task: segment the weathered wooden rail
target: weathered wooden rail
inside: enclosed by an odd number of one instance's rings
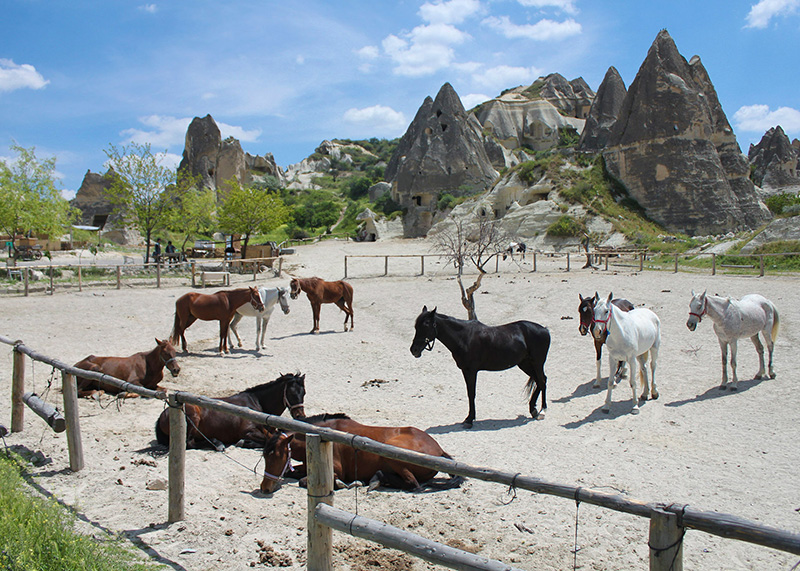
[[[582,502],[649,519],[650,570],[682,570],[682,539],[687,528],[800,555],[800,534],[750,521],[734,515],[699,510],[684,504],[645,502],[615,494],[552,482],[530,476],[466,464],[455,460],[430,456],[377,442],[367,438],[312,425],[285,417],[266,414],[207,397],[181,391],[170,393],[149,390],[100,373],[80,370],[34,351],[23,344],[0,335],[0,342],[13,346],[14,354],[12,386],[12,432],[23,431],[24,355],[61,370],[70,465],[73,472],[83,469],[75,376],[95,378],[129,392],[167,401],[170,407],[169,499],[168,522],[184,520],[184,464],[186,448],[184,404],[192,404],[224,412],[279,429],[309,434],[308,443],[308,570],[332,570],[331,528],[389,546],[452,568],[493,571],[513,569],[503,563],[469,555],[410,533],[334,509],[332,443],[337,442],[357,449],[448,473]]]

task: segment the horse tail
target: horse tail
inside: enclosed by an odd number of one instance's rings
[[[173,345],[177,347],[180,340],[180,332],[179,334],[181,322],[177,309],[176,309],[174,318],[174,322],[172,331],[170,335],[170,341]]]
[[[772,342],[774,343],[777,338],[779,330],[780,320],[778,311],[774,304],[770,302],[773,312],[773,325],[771,333]]]
[[[155,432],[158,443],[165,446],[169,446],[169,435],[162,430],[161,426],[161,419],[165,416],[167,411],[163,411],[156,422],[155,427]]]

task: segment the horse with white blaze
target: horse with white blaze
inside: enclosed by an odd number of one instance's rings
[[[230,324],[229,331],[235,335],[238,343],[238,347],[242,347],[242,343],[237,328],[239,321],[245,316],[256,316],[256,351],[260,351],[264,346],[264,338],[266,333],[267,325],[277,303],[279,302],[284,315],[290,312],[288,297],[289,291],[287,287],[270,287],[260,286],[258,289],[263,305],[263,310],[259,311],[253,308],[251,304],[246,304],[238,308]],[[232,337],[229,344],[233,344]]]
[[[609,377],[606,400],[602,410],[607,414],[610,409],[612,390],[618,379],[616,375],[618,361],[628,362],[630,373],[629,377],[633,403],[632,414],[638,414],[639,410],[636,392],[636,372],[635,364],[638,359],[644,389],[639,399],[647,400],[649,391],[651,399],[657,399],[659,395],[655,384],[655,370],[661,339],[661,329],[659,317],[651,310],[643,307],[635,308],[627,312],[621,310],[611,303],[614,294],[610,294],[606,300],[598,299],[595,305],[595,322],[592,327],[592,334],[597,339],[605,338],[609,356]],[[645,366],[650,360],[650,384]]]

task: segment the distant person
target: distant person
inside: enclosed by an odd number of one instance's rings
[[[167,256],[169,266],[174,262],[177,264],[178,260],[176,252],[176,248],[170,240],[165,248],[165,252]]]
[[[161,242],[160,238],[158,239],[157,239],[153,249],[153,260],[157,263],[159,263],[161,255]]]

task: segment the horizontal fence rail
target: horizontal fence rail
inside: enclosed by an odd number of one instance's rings
[[[67,403],[68,394],[74,392],[74,376],[91,378],[143,396],[169,401],[171,408],[170,420],[177,419],[175,437],[170,439],[170,522],[183,518],[183,455],[177,451],[173,456],[173,447],[185,452],[185,423],[182,407],[184,403],[213,409],[283,430],[318,435],[326,442],[334,442],[372,453],[436,470],[443,473],[503,484],[511,487],[588,503],[616,511],[651,519],[651,541],[654,521],[664,513],[672,515],[679,528],[690,528],[723,537],[742,541],[800,555],[800,534],[757,523],[733,515],[699,510],[683,504],[645,502],[630,498],[575,486],[555,483],[531,476],[470,465],[451,459],[431,456],[381,443],[368,438],[312,425],[298,420],[263,413],[215,399],[182,391],[170,393],[154,391],[116,379],[105,374],[81,370],[30,349],[21,342],[0,335],[0,342],[14,347],[15,356],[12,401],[21,400],[16,383],[18,369],[24,369],[15,358],[23,354],[34,360],[48,364],[72,377],[72,383],[64,383],[68,444],[70,436],[70,417],[77,419],[77,406],[72,413]],[[12,402],[12,432],[14,429],[14,412],[16,402]],[[181,481],[173,483],[172,479],[179,476]]]

